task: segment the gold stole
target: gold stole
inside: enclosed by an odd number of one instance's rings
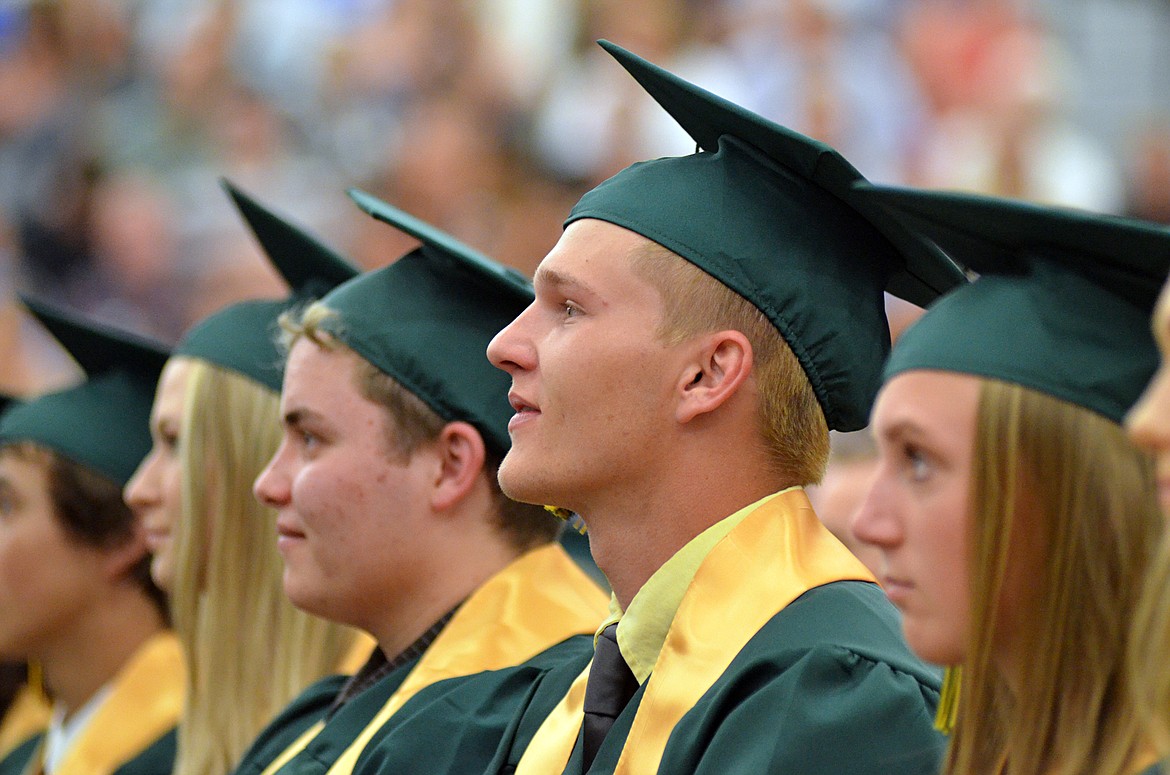
[[[592,634],[607,612],[608,600],[597,586],[556,543],[529,552],[489,579],[465,601],[393,695],[328,771],[328,775],[348,775],[375,734],[415,694],[438,681],[516,666],[576,634]],[[272,775],[308,746],[324,727],[323,721],[310,728],[264,770],[263,775]]]
[[[44,731],[48,724],[51,716],[51,708],[48,701],[39,685],[34,686],[30,676],[30,682],[21,687],[0,724],[0,759],[38,732]]]
[[[656,773],[669,737],[677,723],[713,685],[745,645],[772,617],[807,590],[838,580],[874,581],[872,574],[820,523],[802,489],[781,492],[759,506],[713,548],[701,565],[682,600],[648,682],[614,774]],[[564,771],[576,742],[583,719],[582,709],[588,666],[539,729],[520,762],[515,775],[548,775]]]
[[[176,636],[169,630],[150,637],[113,679],[112,690],[63,759],[55,775],[102,775],[110,773],[143,751],[178,723],[184,700],[186,679],[182,649]],[[39,772],[43,752],[37,752],[34,765]]]

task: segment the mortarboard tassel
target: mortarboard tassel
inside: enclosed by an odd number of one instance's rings
[[[950,666],[945,669],[939,704],[934,723],[935,729],[947,735],[952,733],[957,715],[961,684],[961,666]]]
[[[576,513],[561,507],[546,505],[545,510],[567,523],[570,528],[582,535],[587,534],[587,528],[582,518]]]

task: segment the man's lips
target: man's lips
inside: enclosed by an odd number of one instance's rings
[[[509,422],[508,427],[510,431],[538,416],[540,412],[539,408],[514,393],[509,393],[509,401],[515,413]]]
[[[536,412],[540,412],[534,403],[530,402],[511,391],[508,396],[509,403],[517,413]]]
[[[305,533],[288,521],[278,519],[276,525],[278,540],[287,539],[304,539]]]

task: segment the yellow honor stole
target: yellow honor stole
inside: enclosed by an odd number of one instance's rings
[[[746,644],[771,618],[806,591],[833,581],[848,580],[874,581],[873,575],[820,523],[801,488],[783,491],[762,503],[712,549],[699,568],[680,605],[647,684],[614,775],[656,773],[670,735],[677,723],[715,683]],[[583,722],[583,704],[588,666],[537,732],[519,764],[516,775],[550,775],[564,772]]]
[[[358,759],[375,734],[414,694],[439,681],[518,665],[576,634],[592,634],[607,611],[607,598],[597,586],[556,543],[529,552],[489,579],[465,601],[397,690],[328,771],[328,775],[350,775]],[[266,768],[263,775],[273,775],[309,745],[325,726],[318,721]]]
[[[181,645],[173,633],[167,631],[153,636],[144,643],[114,679],[111,692],[62,761],[55,775],[104,775],[112,772],[143,751],[178,724],[185,696],[185,668]],[[42,750],[34,756],[34,763],[39,772]]]

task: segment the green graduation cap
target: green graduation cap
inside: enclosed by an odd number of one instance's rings
[[[278,319],[281,313],[325,295],[332,288],[357,275],[358,271],[351,263],[311,236],[263,206],[228,181],[223,181],[224,187],[272,263],[290,287],[291,295],[283,300],[252,300],[236,303],[204,319],[189,330],[175,350],[175,355],[202,359],[244,375],[276,391],[281,389],[284,357],[278,346],[279,332]]]
[[[1019,384],[1087,408],[1118,422],[1141,394],[1157,367],[1158,355],[1149,325],[1152,309],[1170,268],[1170,230],[1150,223],[973,194],[867,186],[858,192],[887,208],[910,227],[931,238],[958,261],[981,274],[977,280],[940,298],[897,342],[885,370],[886,379],[907,370],[932,369],[967,373]]]
[[[937,248],[855,193],[854,184],[865,179],[834,149],[781,126],[687,82],[607,41],[599,42],[694,139],[700,148],[694,155],[648,161],[631,166],[583,196],[565,223],[592,217],[627,228],[679,254],[754,304],[779,330],[800,361],[820,402],[830,429],[850,431],[864,426],[880,381],[881,366],[890,347],[883,290],[922,306],[966,279],[960,270]]]
[[[533,300],[531,284],[518,272],[493,261],[433,227],[361,191],[350,190],[350,196],[363,211],[421,241],[422,245],[388,266],[350,280],[325,296],[321,303],[335,313],[322,326],[330,334],[422,400],[445,421],[468,421],[480,431],[488,449],[503,455],[511,444],[506,426],[513,412],[507,400],[511,377],[491,365],[485,353],[489,341]]]
[[[160,344],[62,312],[35,300],[21,297],[28,308],[73,357],[86,373],[86,380],[77,386],[11,405],[0,419],[0,445],[28,441],[47,447],[76,462],[93,468],[120,485],[126,484],[151,446],[149,419],[157,380],[169,353]]]

